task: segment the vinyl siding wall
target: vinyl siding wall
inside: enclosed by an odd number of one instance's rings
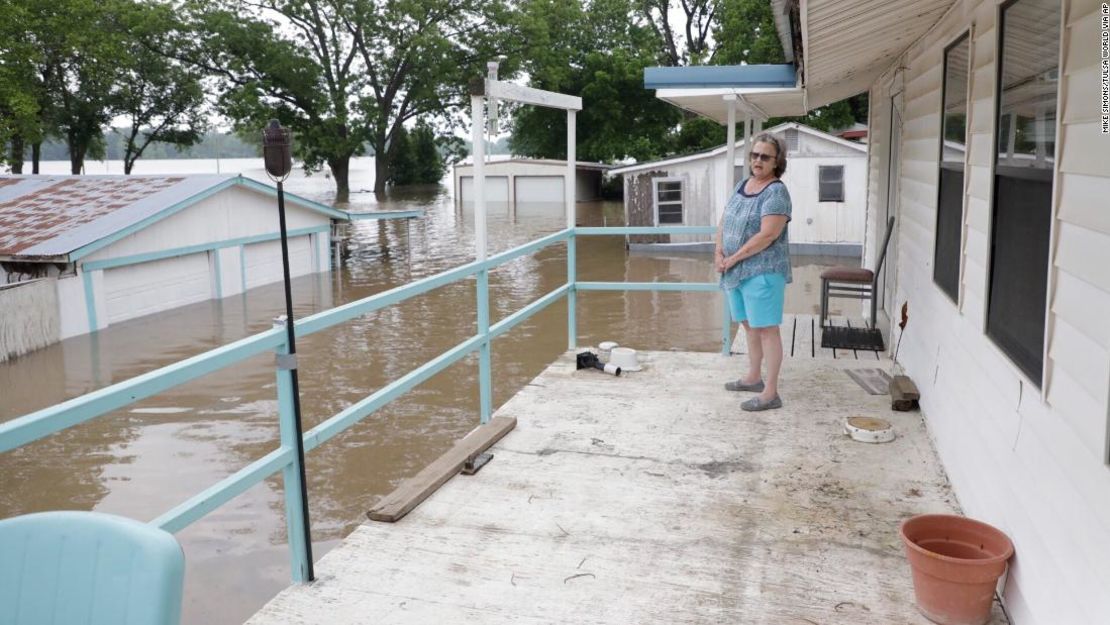
[[[984,334],[990,252],[998,2],[959,2],[891,68],[903,67],[904,105],[898,202],[897,292],[887,313],[909,300],[910,319],[898,359],[922,390],[922,409],[965,514],[999,526],[1014,540],[1016,553],[1004,591],[1005,604],[1015,624],[1110,624],[1110,469],[1107,465],[1108,405],[1110,401],[1110,245],[1110,212],[1106,209],[1110,188],[1110,138],[1099,134],[1097,123],[1098,3],[1093,0],[1064,2],[1058,141],[1059,166],[1055,183],[1044,380],[1029,380]],[[943,53],[946,44],[971,29],[971,59],[964,219],[959,304],[953,304],[931,280],[936,213]],[[892,68],[871,89],[872,144],[869,189],[868,258],[873,254],[879,213],[885,200],[887,116],[896,70]]]

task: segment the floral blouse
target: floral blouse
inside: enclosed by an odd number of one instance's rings
[[[792,206],[788,190],[782,180],[774,180],[758,193],[750,195],[744,192],[745,180],[737,185],[726,206],[722,226],[722,236],[723,250],[726,257],[737,252],[745,242],[760,231],[763,217],[769,215],[785,215],[790,220]],[[789,256],[788,225],[772,244],[757,254],[741,261],[721,275],[720,284],[723,289],[737,288],[741,281],[753,276],[770,273],[782,274],[788,283],[792,281],[791,265]]]

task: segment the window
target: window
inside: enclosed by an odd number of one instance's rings
[[[819,166],[819,202],[844,202],[844,166]]]
[[[934,256],[934,282],[954,301],[958,301],[963,214],[966,142],[966,125],[969,51],[969,36],[965,34],[948,48],[944,53],[943,102],[940,150],[940,162]]]
[[[785,130],[784,137],[787,148],[788,155],[797,151],[799,146],[799,133],[797,129],[792,128]]]
[[[656,224],[661,225],[683,224],[683,183],[681,179],[671,178],[655,179],[654,195],[656,215]]]
[[[1000,29],[996,148],[986,333],[1039,387],[1042,377],[1047,278],[1056,128],[1061,0],[1018,0],[1003,7]]]

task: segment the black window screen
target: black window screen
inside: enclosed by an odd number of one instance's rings
[[[819,166],[819,202],[844,202],[844,166]]]
[[[946,49],[944,58],[943,103],[940,155],[940,164],[934,256],[934,282],[954,301],[958,300],[962,232],[963,228],[964,170],[966,147],[966,122],[969,46],[969,39],[966,34]]]
[[[1060,18],[1060,0],[1018,0],[1003,8],[1001,26],[997,147],[995,165],[995,187],[991,226],[992,230],[987,322],[987,335],[1039,386],[1042,378],[1044,333],[1055,140]]]
[[[682,182],[678,180],[662,180],[657,182],[656,192],[658,217],[658,223],[662,225],[683,224],[683,195]]]

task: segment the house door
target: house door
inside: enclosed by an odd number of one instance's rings
[[[896,307],[894,300],[896,291],[898,235],[901,217],[898,213],[902,119],[902,93],[899,91],[891,96],[890,101],[887,184],[882,219],[877,228],[877,244],[881,244],[887,222],[890,216],[896,216],[894,231],[890,239],[879,285],[881,306],[893,323],[896,323],[894,311]]]

